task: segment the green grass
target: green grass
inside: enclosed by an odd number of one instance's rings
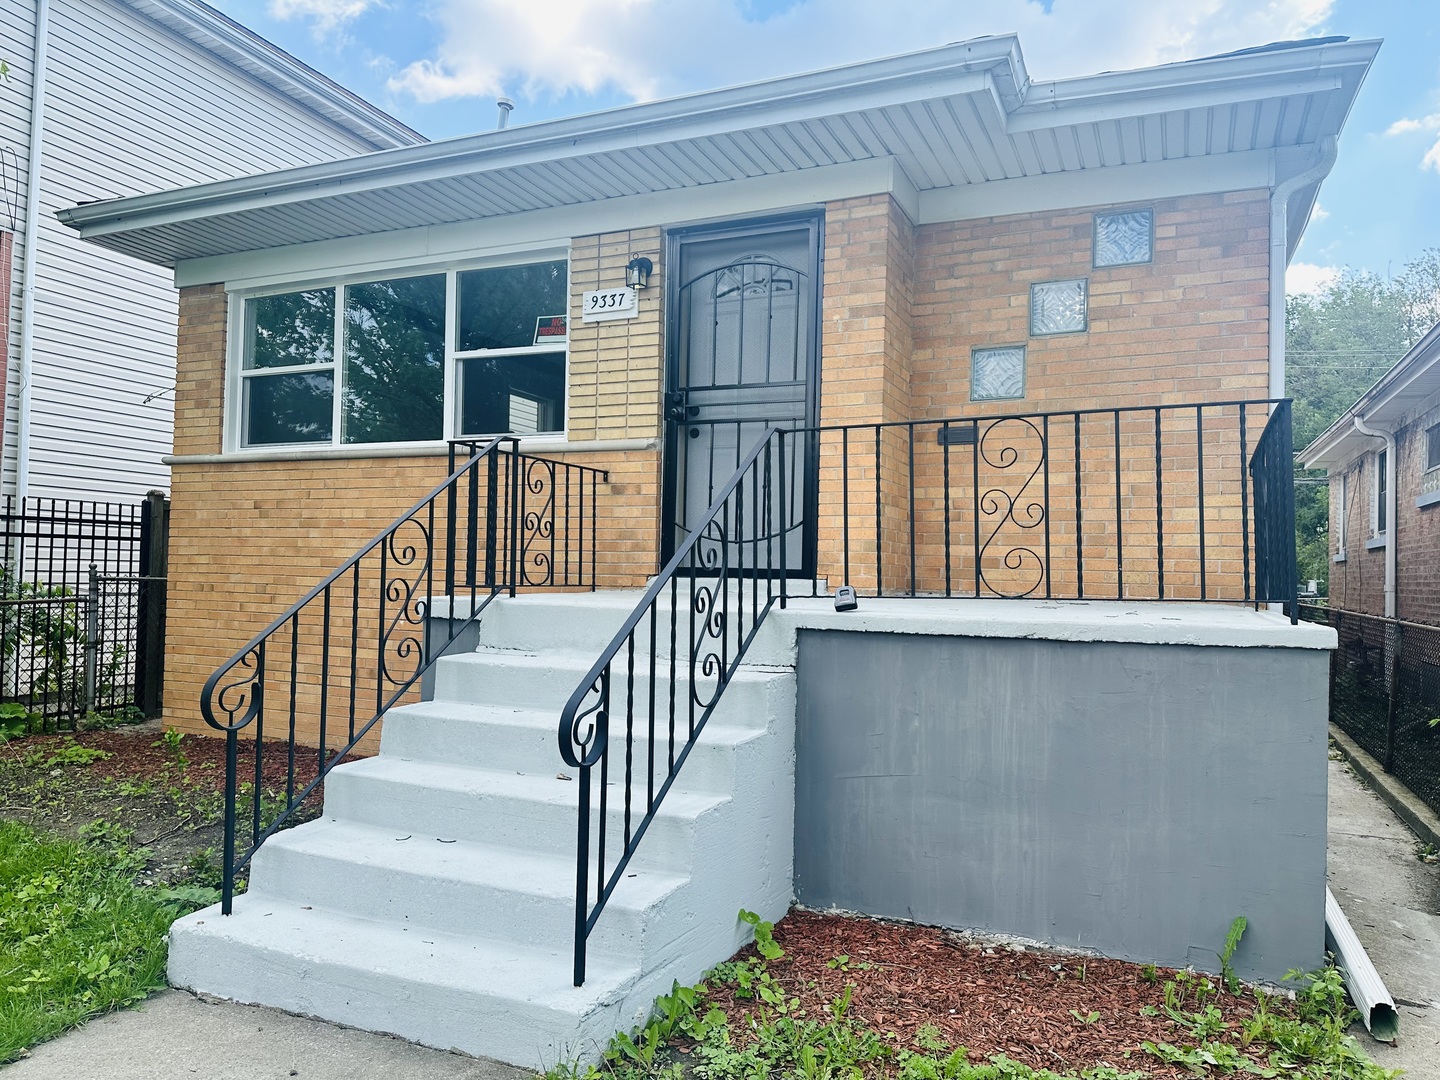
[[[0,1064],[14,1060],[25,1048],[52,1037],[94,1015],[134,1003],[165,984],[167,932],[172,921],[191,906],[165,890],[140,888],[133,884],[134,856],[85,844],[43,838],[19,823],[0,822]]]

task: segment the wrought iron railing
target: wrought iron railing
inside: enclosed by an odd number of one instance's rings
[[[819,428],[793,432],[794,440],[808,438],[819,462],[817,582],[852,585],[863,596],[1156,600],[1294,603],[1296,586],[1289,400],[1279,399],[1018,414]]]
[[[818,597],[822,578],[871,596],[1153,600],[1284,603],[1297,618],[1290,401],[1269,399],[795,429],[769,428],[744,457],[571,696],[561,715],[558,744],[565,763],[579,770],[574,970],[576,986],[585,978],[587,940],[764,619],[795,594],[796,538],[814,537],[816,572],[804,589]],[[793,466],[806,455],[817,462],[817,492],[803,492]]]
[[[504,436],[487,441],[451,443],[449,476],[242,647],[208,678],[201,695],[202,716],[226,737],[222,904],[228,915],[238,876],[265,840],[295,816],[319,790],[329,770],[355,753],[386,711],[401,702],[501,591],[514,595],[518,588],[595,588],[595,507],[603,470],[520,454],[516,438]],[[241,733],[248,738],[241,781]]]
[[[743,458],[571,696],[559,723],[559,750],[566,764],[578,770],[577,875],[574,939],[574,983],[584,984],[587,939],[765,618],[777,601],[784,607],[787,539],[797,523],[787,517],[786,433],[771,426]]]

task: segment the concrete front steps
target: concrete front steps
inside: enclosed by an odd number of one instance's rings
[[[560,709],[641,595],[625,592],[500,598],[482,616],[478,650],[444,658],[436,666],[434,700],[396,709],[385,718],[379,756],[336,767],[326,782],[323,818],[272,837],[254,857],[249,886],[227,918],[213,907],[176,922],[171,939],[169,981],[178,986],[397,1035],[421,1043],[541,1069],[572,1059],[594,1060],[613,1032],[636,1025],[673,980],[690,983],[745,942],[747,928],[735,918],[742,906],[779,919],[792,893],[794,667],[746,665],[732,682],[590,936],[586,985],[572,986],[577,784],[555,748]],[[623,721],[612,720],[607,862],[612,866],[623,828]],[[650,743],[639,730],[632,745],[634,820],[642,815]],[[663,776],[669,741],[662,725],[654,748],[657,776]],[[677,672],[676,700],[688,693],[683,646]],[[660,666],[656,701],[668,701],[668,661]],[[614,708],[624,709],[623,668],[611,688]]]

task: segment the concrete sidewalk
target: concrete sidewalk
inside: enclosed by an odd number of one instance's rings
[[[535,1075],[509,1066],[422,1047],[401,1040],[292,1016],[272,1009],[200,999],[186,992],[170,990],[152,997],[140,1007],[103,1016],[58,1039],[32,1049],[31,1055],[3,1069],[4,1080],[290,1080],[521,1080]]]
[[[1401,1026],[1398,1046],[1376,1043],[1358,1023],[1352,1030],[1373,1060],[1387,1068],[1404,1068],[1407,1080],[1440,1080],[1440,867],[1418,859],[1416,837],[1383,801],[1360,781],[1345,761],[1330,761],[1328,856],[1328,884],[1396,1001]]]

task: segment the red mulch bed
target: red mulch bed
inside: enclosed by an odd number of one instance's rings
[[[1161,968],[1154,984],[1144,981],[1141,966],[1120,961],[1051,953],[998,944],[982,944],[947,930],[795,909],[773,929],[786,955],[768,964],[770,972],[814,1016],[853,982],[851,1015],[881,1033],[896,1032],[901,1046],[911,1046],[920,1027],[933,1024],[952,1046],[965,1046],[973,1063],[1000,1053],[1032,1067],[1077,1071],[1102,1065],[1164,1077],[1189,1076],[1185,1070],[1161,1062],[1141,1049],[1142,1041],[1177,1042],[1183,1035],[1163,1012],[1153,1018],[1140,1014],[1142,1006],[1164,1007],[1163,983],[1175,973]],[[1214,1002],[1231,1023],[1253,1014],[1253,996],[1223,994]],[[736,998],[732,986],[711,986],[711,997],[733,1017],[756,1008],[754,1000]],[[848,964],[831,968],[830,961],[848,955]],[[1100,1016],[1087,1024],[1091,1012]]]
[[[161,729],[152,724],[139,728],[121,728],[110,731],[78,732],[73,737],[78,744],[107,751],[111,756],[90,766],[92,776],[99,781],[107,778],[137,780],[166,776],[173,772],[178,757],[161,740]],[[216,791],[223,791],[225,772],[225,738],[189,734],[183,737],[178,750],[190,762],[184,773],[191,783],[213,783]],[[262,787],[277,794],[285,792],[288,772],[287,746],[283,743],[267,743],[262,754]],[[318,750],[300,747],[295,752],[295,789],[297,793],[317,775]],[[242,735],[237,750],[240,783],[253,782],[255,763],[254,740]],[[57,736],[29,736],[11,743],[22,754]],[[68,738],[63,732],[58,738]]]

